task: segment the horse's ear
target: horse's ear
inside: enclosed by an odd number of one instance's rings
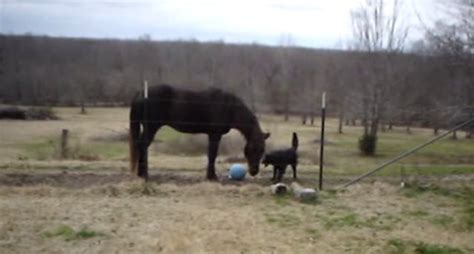
[[[264,136],[263,136],[265,140],[269,138],[271,134],[269,133],[264,133]]]

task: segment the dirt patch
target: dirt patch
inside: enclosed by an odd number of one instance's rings
[[[45,185],[56,187],[71,188],[84,188],[93,186],[97,186],[109,184],[115,184],[132,181],[138,179],[127,172],[119,173],[91,173],[62,171],[55,173],[8,173],[0,174],[0,186],[22,186]],[[201,172],[184,172],[177,173],[167,172],[153,173],[149,179],[150,183],[164,184],[191,185],[205,182],[209,182]],[[255,178],[249,178],[244,181],[233,181],[226,176],[221,174],[217,183],[224,185],[232,185],[241,186],[247,184],[256,184],[262,186],[269,186],[271,183],[270,178],[266,176]],[[307,178],[300,178],[298,181],[309,186],[315,186],[315,181]],[[293,180],[291,177],[284,180],[289,183]]]

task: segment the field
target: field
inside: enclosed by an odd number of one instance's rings
[[[325,171],[325,189],[317,202],[301,203],[288,196],[275,197],[270,192],[271,168],[262,168],[258,176],[242,182],[232,182],[226,178],[226,170],[231,163],[241,161],[244,141],[238,132],[230,132],[223,141],[217,163],[219,183],[204,180],[205,173],[207,140],[205,136],[182,135],[166,128],[162,129],[155,139],[150,152],[151,181],[145,184],[128,173],[127,121],[128,111],[122,108],[92,108],[83,116],[77,108],[57,108],[59,121],[0,121],[0,253],[210,253],[474,253],[474,140],[464,139],[461,132],[458,140],[445,139],[347,189],[337,189],[341,184],[371,169],[401,152],[432,137],[432,130],[415,128],[407,135],[402,127],[380,134],[378,155],[374,158],[360,157],[357,148],[358,138],[362,132],[362,128],[345,126],[343,134],[336,134],[337,121],[330,118],[327,128]],[[282,122],[282,116],[259,115],[263,129],[272,133],[267,149],[289,146],[292,132],[296,131],[300,138],[300,153],[299,181],[309,187],[316,187],[318,171],[319,137],[319,119],[315,126],[302,126],[298,117],[293,117],[290,122]],[[59,158],[59,139],[62,128],[70,131],[68,159]],[[284,181],[292,182],[288,171]],[[406,182],[405,188],[400,187],[400,181]]]

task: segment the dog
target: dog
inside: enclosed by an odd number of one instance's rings
[[[297,178],[296,169],[297,171],[298,157],[297,151],[298,145],[298,138],[296,133],[294,131],[292,139],[292,148],[287,149],[272,151],[266,154],[262,162],[266,168],[269,165],[273,165],[273,176],[272,181],[276,183],[281,182],[282,178],[285,173],[287,166],[291,165],[293,172],[293,178],[295,179]]]

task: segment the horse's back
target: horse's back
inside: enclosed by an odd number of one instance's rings
[[[149,108],[149,113],[155,120],[160,122],[164,125],[168,125],[182,132],[198,133],[225,132],[229,131],[233,116],[233,112],[236,102],[236,97],[228,93],[216,88],[210,88],[202,91],[198,91],[176,88],[169,85],[158,85],[150,87],[149,92],[149,100],[152,104]]]

